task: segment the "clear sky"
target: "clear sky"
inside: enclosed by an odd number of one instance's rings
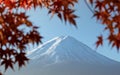
[[[39,30],[39,31],[44,38],[41,40],[44,42],[53,38],[57,36],[64,36],[69,35],[67,36],[72,36],[78,40],[85,44],[94,50],[96,50],[102,54],[115,60],[120,61],[120,52],[119,54],[116,50],[116,48],[111,48],[111,46],[109,46],[107,41],[105,41],[103,46],[98,48],[97,50],[95,47],[95,41],[97,40],[97,36],[101,34],[106,35],[104,36],[108,35],[108,33],[104,31],[103,30],[104,26],[102,25],[98,22],[97,22],[95,18],[92,18],[93,15],[87,7],[84,2],[84,0],[80,0],[78,4],[77,3],[75,10],[76,8],[76,12],[75,13],[81,18],[76,19],[77,23],[77,28],[73,26],[68,23],[66,24],[59,19],[55,16],[51,19],[49,14],[48,16],[48,11],[45,9],[40,9],[32,10],[28,11],[28,15],[30,15],[30,20],[36,25],[40,27]]]

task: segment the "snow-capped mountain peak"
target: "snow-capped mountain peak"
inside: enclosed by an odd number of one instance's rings
[[[114,62],[115,61],[111,62],[111,59],[108,58],[102,55],[101,55],[95,51],[94,51],[90,48],[84,44],[80,42],[74,38],[70,36],[59,36],[61,37],[56,37],[51,40],[48,41],[42,45],[41,45],[35,49],[29,52],[28,55],[31,59],[36,60],[36,61],[39,60],[43,62],[43,61],[47,63],[44,64],[51,63],[56,63],[68,61],[75,61],[83,63],[97,64],[101,63],[99,64],[107,64],[107,62],[112,63],[116,63]]]

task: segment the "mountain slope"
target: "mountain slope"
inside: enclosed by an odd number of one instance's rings
[[[119,75],[120,73],[120,63],[119,63],[108,58],[92,50],[88,47],[82,43],[78,41],[72,37],[68,36],[60,36],[62,37],[57,37],[45,43],[46,44],[41,45],[35,49],[28,52],[28,57],[31,58],[31,59],[28,66],[24,68],[19,71],[15,71],[15,73],[10,71],[8,71],[6,75]]]

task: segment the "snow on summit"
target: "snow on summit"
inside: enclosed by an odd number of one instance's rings
[[[27,56],[31,59],[28,65],[24,68],[23,68],[19,71],[11,72],[13,71],[8,71],[6,75],[119,75],[120,73],[120,63],[110,59],[98,53],[87,46],[74,38],[70,36],[59,36],[61,37],[56,37],[50,40],[34,49],[28,52]]]

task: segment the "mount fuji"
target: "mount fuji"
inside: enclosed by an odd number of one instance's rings
[[[31,59],[28,65],[25,67],[19,70],[14,72],[10,70],[6,72],[6,75],[119,75],[120,73],[120,63],[116,61],[110,59],[98,53],[90,48],[84,44],[82,43],[70,36],[63,36],[59,37],[56,37],[49,41],[48,41],[45,43],[32,50],[27,52],[27,56]]]

